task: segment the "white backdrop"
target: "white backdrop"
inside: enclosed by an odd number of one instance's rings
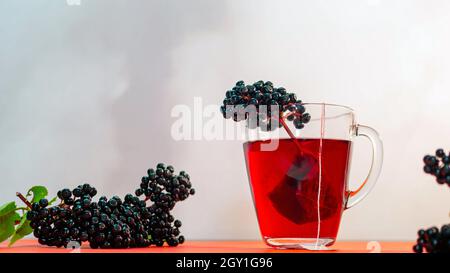
[[[339,235],[340,239],[391,240],[414,240],[417,228],[447,223],[450,206],[448,187],[440,186],[422,172],[422,156],[440,147],[449,149],[450,81],[450,1],[418,1],[356,0],[350,1],[197,1],[147,1],[80,0],[80,5],[68,5],[65,0],[30,1],[0,0],[0,203],[14,199],[14,193],[36,184],[47,184],[52,193],[65,186],[73,187],[86,181],[95,185],[105,195],[122,195],[135,189],[147,168],[163,160],[190,173],[198,194],[177,207],[176,214],[184,221],[182,232],[192,239],[257,239],[259,234],[246,175],[241,143],[234,141],[173,141],[170,134],[172,106],[182,103],[193,106],[194,97],[201,97],[204,104],[220,103],[225,90],[241,79],[248,81],[270,80],[294,91],[305,101],[325,101],[353,106],[360,122],[374,127],[381,133],[385,146],[385,164],[378,184],[366,200],[345,213]],[[355,143],[351,179],[351,186],[356,187],[367,171],[370,155],[369,143],[359,140]]]

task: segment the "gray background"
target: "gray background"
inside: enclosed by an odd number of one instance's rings
[[[0,0],[0,203],[14,199],[15,190],[23,191],[35,184],[46,184],[52,193],[65,186],[73,187],[86,181],[96,185],[100,193],[122,195],[135,189],[146,169],[162,160],[190,173],[199,194],[176,207],[175,214],[184,220],[183,232],[191,239],[257,239],[259,235],[247,180],[240,141],[175,141],[171,138],[172,108],[178,104],[192,105],[195,97],[202,97],[204,104],[220,103],[224,91],[240,79],[251,81],[268,79],[292,89],[305,101],[325,101],[352,106],[358,114],[358,120],[377,129],[383,137],[385,146],[385,165],[378,184],[365,201],[345,213],[339,237],[343,239],[413,240],[418,227],[448,222],[449,188],[439,186],[422,173],[421,157],[439,147],[449,148],[450,35],[450,1],[388,1],[384,0],[322,1],[181,1],[143,1],[82,0],[79,6],[68,5],[65,0],[30,1]],[[370,150],[368,143],[359,140],[355,142],[351,179],[351,187],[356,187],[363,178],[369,166]]]

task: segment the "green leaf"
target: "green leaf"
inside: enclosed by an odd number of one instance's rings
[[[33,197],[31,203],[35,203],[44,198],[48,195],[48,191],[46,187],[42,186],[34,186],[28,191],[27,196],[27,197],[32,195],[30,194],[33,194]]]
[[[15,231],[15,223],[20,220],[20,216],[17,212],[13,211],[10,212],[2,216],[0,216],[0,242],[4,241],[13,235]]]
[[[55,197],[51,199],[48,204],[50,205],[54,203],[57,199],[59,197]]]
[[[13,235],[8,245],[10,247],[16,242],[24,237],[29,234],[33,232],[33,230],[30,226],[30,221],[26,219],[26,215],[25,213],[22,217],[21,221],[18,226],[17,226]]]
[[[13,211],[15,211],[16,207],[16,205],[14,201],[12,202],[10,202],[5,204],[0,207],[0,216],[3,216]]]

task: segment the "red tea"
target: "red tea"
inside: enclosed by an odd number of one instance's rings
[[[262,151],[261,145],[270,141],[257,141],[244,143],[244,148],[251,187],[261,233],[265,239],[276,238],[303,238],[307,239],[324,238],[331,239],[329,244],[333,243],[336,237],[345,203],[348,166],[351,147],[351,141],[328,139],[297,139],[297,144],[291,139],[280,139],[278,148],[273,151]]]

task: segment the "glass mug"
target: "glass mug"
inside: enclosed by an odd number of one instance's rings
[[[353,110],[347,106],[319,103],[304,103],[307,112],[313,117],[302,130],[296,130],[292,121],[281,122],[290,129],[281,128],[265,133],[258,127],[259,134],[243,144],[248,174],[255,208],[262,237],[267,245],[280,248],[324,249],[335,242],[343,211],[360,202],[372,189],[381,171],[383,154],[383,145],[378,133],[370,127],[356,124]],[[363,136],[370,140],[373,148],[371,168],[367,177],[360,187],[354,191],[348,189],[348,175],[352,149],[352,138]]]

